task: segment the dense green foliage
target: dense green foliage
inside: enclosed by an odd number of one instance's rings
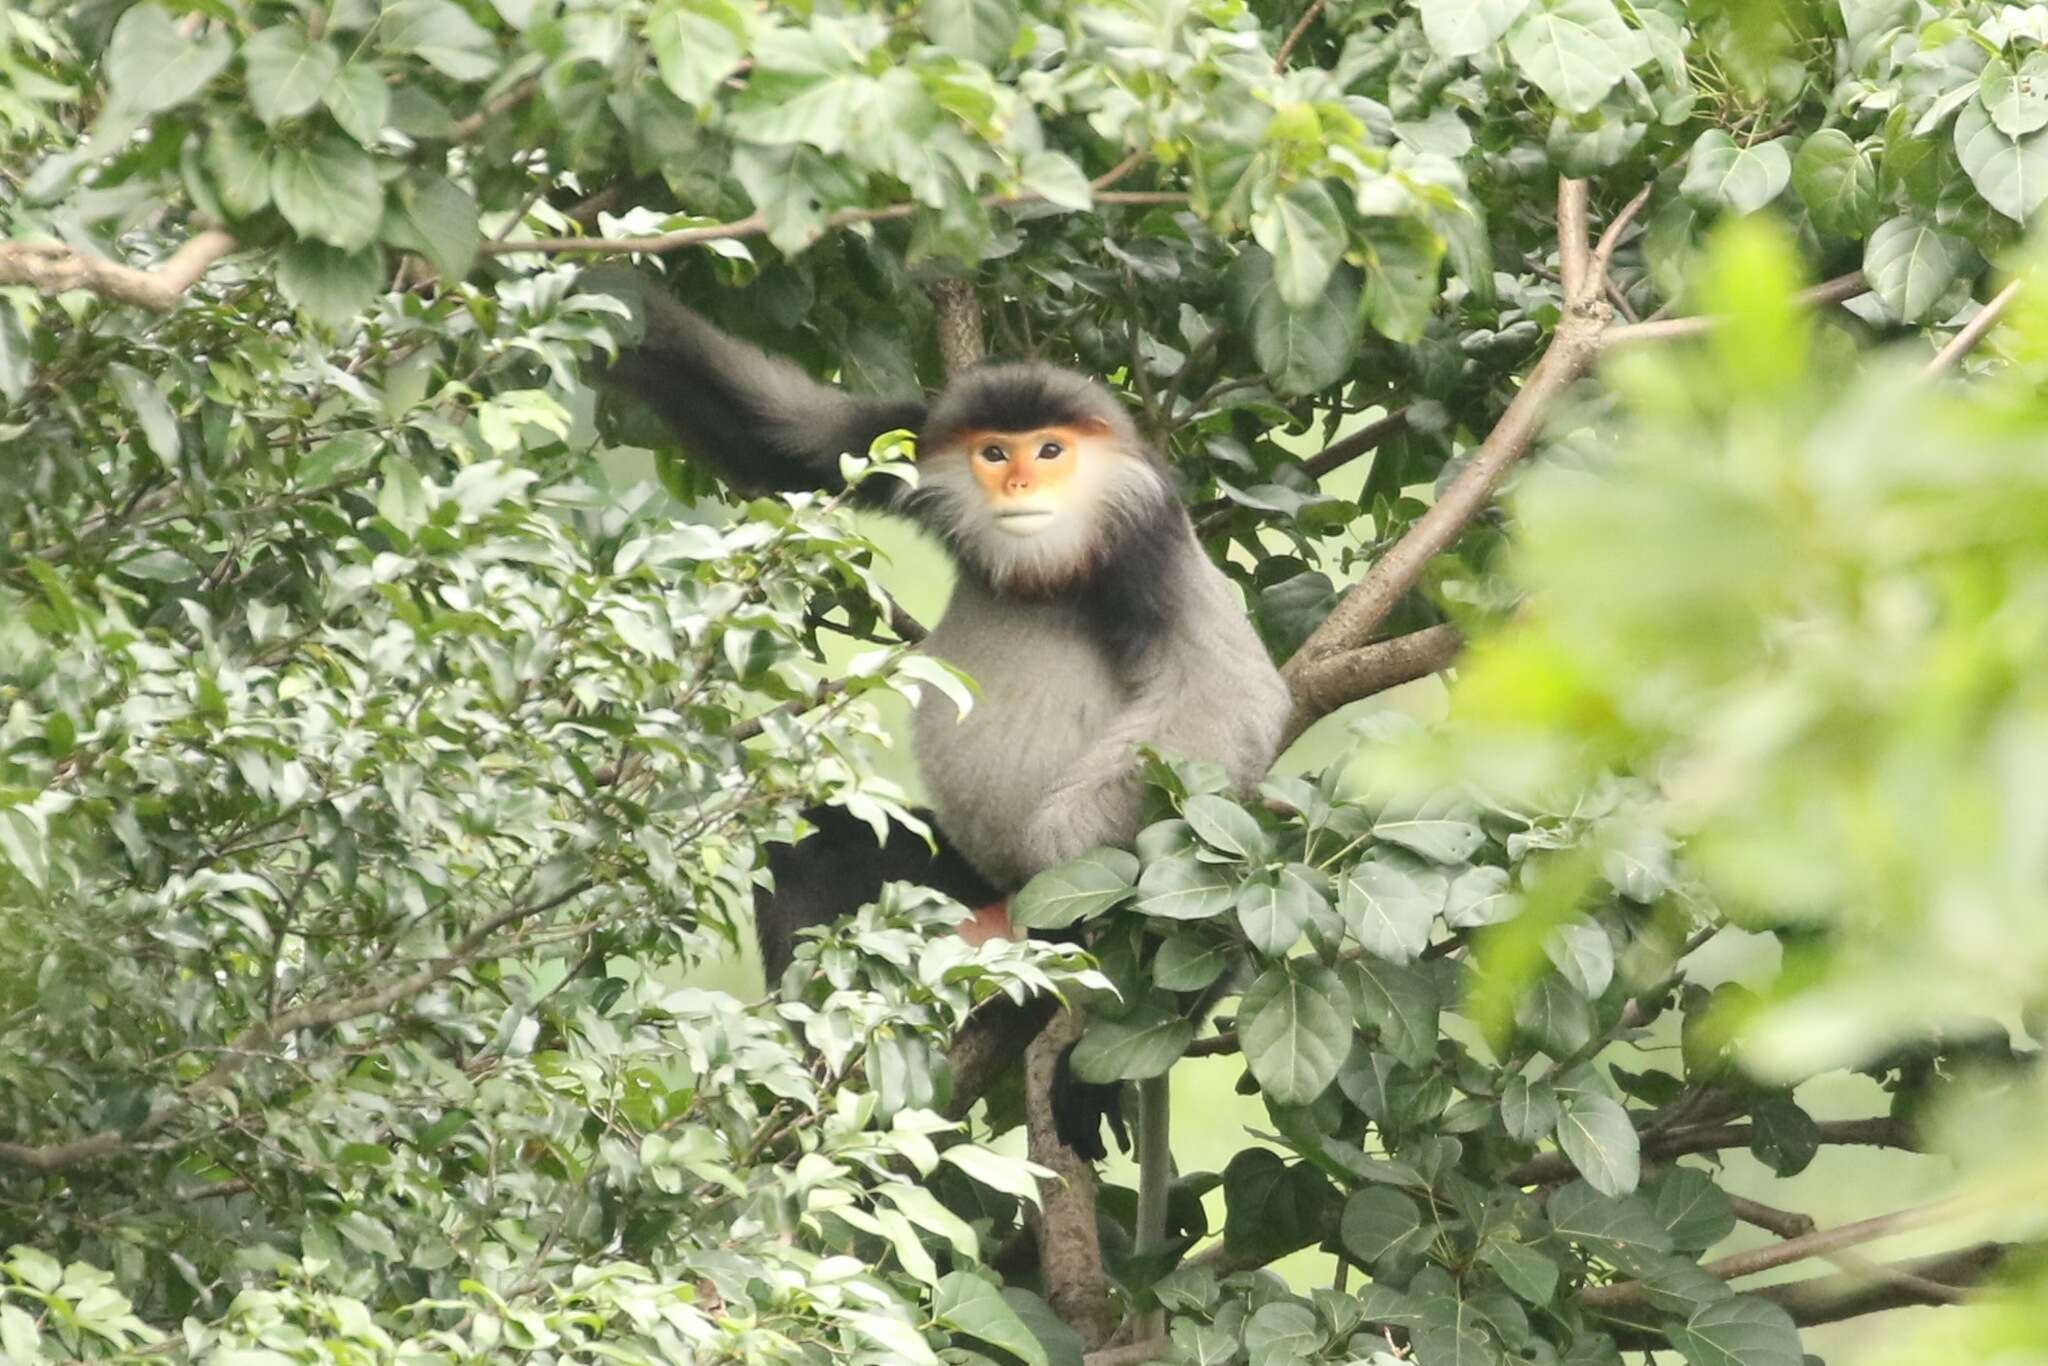
[[[1709,1158],[1738,1147],[1789,1176],[1841,1141],[1954,1152],[1969,1196],[1926,1222],[1976,1259],[1875,1280],[1901,1304],[2004,1264],[2012,1297],[1953,1312],[1906,1360],[2048,1353],[2022,1251],[2048,1217],[2039,1036],[2048,966],[2042,801],[2047,316],[2028,310],[1933,384],[1911,368],[1990,297],[2048,189],[2048,6],[1734,0],[1425,0],[1413,5],[938,0],[892,7],[426,0],[314,3],[0,3],[0,958],[0,1361],[1078,1361],[1020,1231],[1039,1188],[1009,1143],[1015,1096],[956,1094],[947,1042],[998,998],[1065,992],[1090,1010],[1074,1066],[1103,1081],[1157,1078],[1192,1048],[1238,1053],[1271,1124],[1219,1172],[1180,1172],[1164,1251],[1133,1252],[1130,1192],[1105,1189],[1098,1229],[1120,1304],[1164,1307],[1174,1362],[1606,1363],[1653,1346],[1700,1366],[1797,1366],[1800,1324],[1861,1311],[1853,1290],[1738,1293],[1719,1245],[1748,1217]],[[873,773],[882,697],[964,682],[896,642],[875,549],[827,499],[733,502],[599,393],[597,370],[634,324],[589,265],[625,256],[726,325],[864,391],[943,379],[931,284],[963,284],[995,350],[1038,354],[1111,379],[1167,451],[1276,658],[1287,657],[1464,469],[1556,332],[1582,246],[1558,219],[1558,176],[1587,179],[1597,228],[1649,195],[1606,280],[1623,316],[1720,314],[1706,346],[1661,341],[1654,321],[1566,400],[1506,513],[1484,513],[1383,623],[1393,633],[1454,619],[1474,642],[1439,729],[1382,716],[1248,795],[1175,755],[1148,759],[1158,819],[1137,842],[1043,874],[1016,901],[1020,922],[1090,931],[1091,956],[1038,943],[969,949],[940,931],[958,909],[902,888],[805,951],[788,1000],[743,1001],[687,983],[740,936],[761,850],[820,797],[876,819],[905,797]],[[1815,1117],[1796,1087],[1844,1067],[1881,1080],[1890,1114]],[[1311,1244],[1343,1259],[1335,1286],[1286,1285],[1259,1267]],[[1692,979],[1709,938],[1756,948],[1749,986]],[[1363,484],[1318,486],[1363,420],[1382,418]],[[1178,1003],[1230,973],[1244,985],[1212,1037]],[[1793,306],[1796,286],[1861,270],[1825,317]],[[164,268],[161,299],[107,261]],[[820,637],[874,645],[827,671]]]

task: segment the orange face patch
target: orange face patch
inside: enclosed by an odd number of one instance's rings
[[[958,438],[978,484],[992,505],[1000,506],[1016,500],[1060,499],[1079,468],[1084,442],[1093,445],[1094,431],[1074,426],[1052,426],[1024,432],[969,431]]]

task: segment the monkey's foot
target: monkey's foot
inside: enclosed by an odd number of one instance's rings
[[[1009,919],[1006,898],[976,909],[956,926],[956,932],[971,945],[978,945],[992,939],[1008,939],[1015,938]]]

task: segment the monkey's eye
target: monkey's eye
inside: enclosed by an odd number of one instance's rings
[[[1000,445],[992,444],[983,448],[979,453],[981,458],[990,463],[1003,463],[1007,458],[1007,451]]]
[[[1063,447],[1058,442],[1046,442],[1038,452],[1038,460],[1051,460],[1056,458],[1062,453]]]

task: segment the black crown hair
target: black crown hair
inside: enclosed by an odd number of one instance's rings
[[[1018,432],[1046,426],[1074,426],[1100,422],[1125,443],[1136,445],[1136,432],[1114,397],[1101,385],[1078,374],[1039,362],[984,363],[964,373],[947,388],[932,410],[923,435],[927,441],[941,441],[966,431]]]

